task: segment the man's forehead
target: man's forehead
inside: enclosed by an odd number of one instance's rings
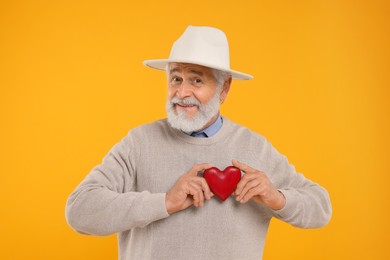
[[[170,63],[169,65],[169,69],[170,73],[177,72],[192,72],[196,74],[208,74],[212,72],[211,69],[211,68],[195,64],[189,63]]]

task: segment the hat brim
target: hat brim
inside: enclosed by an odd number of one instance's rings
[[[143,64],[148,67],[155,69],[162,70],[166,70],[166,65],[171,62],[188,63],[195,64],[215,69],[227,72],[231,74],[233,80],[248,80],[253,79],[252,75],[247,74],[233,70],[214,66],[209,64],[186,60],[179,60],[159,59],[155,59],[153,60],[147,60],[143,61]]]

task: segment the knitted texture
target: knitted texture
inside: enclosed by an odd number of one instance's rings
[[[328,194],[325,189],[296,172],[294,167],[264,137],[223,117],[223,127],[211,138],[197,138],[189,136],[169,126],[165,119],[132,129],[121,141],[116,144],[104,158],[102,163],[92,170],[69,197],[67,202],[66,213],[68,224],[80,233],[94,235],[105,235],[118,233],[119,255],[120,260],[167,259],[225,259],[262,259],[264,244],[270,220],[274,217],[298,227],[309,228],[320,227],[328,223],[331,216],[331,206]],[[241,205],[232,195],[224,203],[215,197],[205,202],[203,207],[191,207],[171,215],[167,213],[165,202],[166,192],[173,186],[180,176],[188,171],[196,163],[210,163],[221,169],[231,165],[232,158],[266,173],[272,182],[286,197],[286,204],[282,210],[274,210],[251,201]]]

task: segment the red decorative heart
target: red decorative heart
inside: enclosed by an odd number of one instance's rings
[[[233,166],[229,166],[222,171],[215,167],[209,168],[204,171],[204,176],[212,192],[219,198],[224,201],[233,193],[237,185],[241,178],[241,170]]]

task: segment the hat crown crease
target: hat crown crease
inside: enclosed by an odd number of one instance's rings
[[[203,65],[213,67],[217,67],[221,69],[230,70],[230,59],[228,42],[224,33],[217,29],[209,27],[199,27],[189,26],[183,34],[174,44],[169,57],[169,61],[184,61],[182,62],[189,61]]]

